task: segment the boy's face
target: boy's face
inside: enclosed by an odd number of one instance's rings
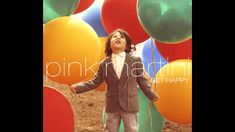
[[[116,34],[115,32],[111,38],[111,42],[110,40],[111,46],[112,51],[118,50],[119,51],[125,51],[126,47],[126,40],[124,36],[125,35],[121,35],[120,32],[116,32]]]

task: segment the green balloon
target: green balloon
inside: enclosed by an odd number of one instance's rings
[[[142,89],[141,91],[138,87],[139,109],[140,107],[139,116],[139,132],[162,132],[163,127],[163,123],[164,119],[157,110],[153,103],[143,94]],[[124,130],[124,126],[122,120],[121,122],[119,132],[123,132]],[[103,110],[103,115],[102,120],[105,125],[105,122],[106,116],[104,111]]]
[[[43,0],[43,22],[44,24],[53,19],[61,16],[68,16],[72,14],[75,10],[78,4],[78,2],[81,0]]]
[[[175,43],[186,40],[187,39],[192,37],[192,0],[138,0],[137,3],[137,14],[140,21],[143,27],[147,33],[148,33],[154,38],[159,41],[169,43]]]

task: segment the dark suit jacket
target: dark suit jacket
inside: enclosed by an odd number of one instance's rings
[[[106,103],[105,110],[107,113],[111,113],[116,112],[120,110],[124,110],[126,112],[138,112],[139,110],[139,104],[138,97],[137,84],[139,85],[145,95],[151,100],[156,97],[157,97],[155,93],[151,90],[151,87],[143,71],[143,65],[140,57],[133,56],[127,53],[126,54],[125,62],[124,64],[120,79],[119,80],[117,76],[112,64],[111,57],[111,56],[105,59],[100,63],[98,71],[93,79],[87,82],[80,83],[76,85],[77,93],[82,93],[90,90],[96,88],[104,81],[106,82]]]

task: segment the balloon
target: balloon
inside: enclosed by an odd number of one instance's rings
[[[101,21],[100,10],[100,8],[101,4],[100,6],[99,1],[95,1],[91,6],[90,8],[85,11],[84,12],[84,13],[81,18],[83,20],[86,22],[95,30],[99,37],[103,37],[108,36],[105,30],[104,29],[104,28]]]
[[[137,5],[137,11],[138,17],[141,22],[141,23],[145,30],[147,32],[153,37],[157,40],[162,42],[169,43],[174,43],[186,40],[192,36],[192,0],[138,0]]]
[[[72,132],[74,127],[74,117],[72,109],[70,104],[63,94],[62,94],[58,91],[52,88],[47,86],[43,86],[43,132]]]
[[[107,37],[99,37],[99,38],[101,45],[101,52],[102,50],[101,54],[100,61],[104,60],[106,57],[104,50],[105,52],[105,44]],[[101,82],[101,85],[97,88],[95,89],[101,92],[104,92],[106,89],[106,85],[104,81],[102,84]],[[90,78],[87,78],[81,81],[86,82],[90,80]]]
[[[99,38],[101,45],[101,60],[105,59],[106,58],[105,49],[105,44],[108,37],[99,37]]]
[[[43,23],[46,23],[51,20],[58,17],[63,16],[67,16],[71,15],[76,8],[77,4],[80,1],[78,0],[43,0]]]
[[[149,37],[142,27],[138,19],[136,11],[136,4],[137,0],[104,0],[103,7],[102,5],[101,12],[101,19],[103,24],[106,31],[107,32],[109,33],[118,28],[120,28],[126,30],[129,34],[132,40],[133,44],[137,44],[145,40]]]
[[[142,51],[145,44],[145,41],[144,41],[140,43],[139,42],[136,46],[135,44],[135,48],[136,50],[132,52],[133,54],[134,55],[138,57],[141,57],[142,59]]]
[[[43,24],[43,33],[44,35],[45,27],[44,29],[45,24]]]
[[[144,46],[142,52],[142,59],[144,66],[144,68],[149,75],[153,78],[155,77],[155,74],[153,68],[155,65],[156,73],[157,74],[159,70],[160,70],[162,66],[166,65],[168,63],[161,55],[156,47],[155,42],[154,44],[154,40],[153,39],[154,51],[154,61],[152,61],[153,57],[152,59],[152,45],[151,38],[150,38],[144,42]]]
[[[139,87],[138,89],[139,107],[140,108],[139,115],[139,131],[142,132],[161,132],[163,127],[163,118],[158,111],[152,102],[150,102],[148,98],[143,94],[142,89],[141,91]],[[106,116],[105,111],[103,111],[103,115],[102,120],[104,125],[106,121]],[[124,126],[122,120],[121,123],[120,127],[119,132],[124,132]]]
[[[93,0],[80,0],[80,2],[78,4],[76,9],[73,14],[76,14],[85,10],[91,5],[93,5],[91,4],[95,1]]]
[[[164,66],[158,73],[155,79],[155,82],[153,86],[153,90],[158,93],[158,94],[160,98],[159,100],[155,102],[155,105],[161,114],[162,115],[169,120],[178,123],[184,124],[188,124],[192,123],[192,60],[181,59],[179,60],[173,61]]]
[[[97,89],[98,91],[102,92],[106,91],[106,85],[104,81]]]
[[[99,37],[99,38],[101,45],[101,59],[99,60],[102,60],[106,58],[105,51],[104,53],[105,49],[105,43],[107,39],[107,37]],[[97,89],[99,91],[104,92],[106,89],[106,85],[104,81]]]
[[[101,55],[101,45],[98,37],[96,33],[92,27],[88,24],[82,20],[76,19],[69,17],[60,17],[48,23],[44,26],[45,30],[43,36],[43,69],[46,76],[46,81],[48,78],[59,83],[66,84],[70,84],[75,83],[81,81],[85,79],[91,79],[95,74],[98,68]]]
[[[170,62],[178,59],[192,59],[192,40],[191,38],[185,41],[174,44],[162,43],[158,41],[156,41],[156,45],[158,49],[162,56]]]

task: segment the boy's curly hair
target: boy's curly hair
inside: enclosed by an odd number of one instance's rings
[[[111,39],[114,33],[115,34],[117,32],[118,32],[123,36],[125,37],[126,41],[126,47],[125,51],[126,53],[130,53],[131,49],[132,40],[131,39],[129,35],[125,30],[121,29],[117,29],[115,30],[111,33],[109,35],[106,41],[105,46],[105,52],[106,56],[111,56],[112,52],[111,46],[110,43]]]

